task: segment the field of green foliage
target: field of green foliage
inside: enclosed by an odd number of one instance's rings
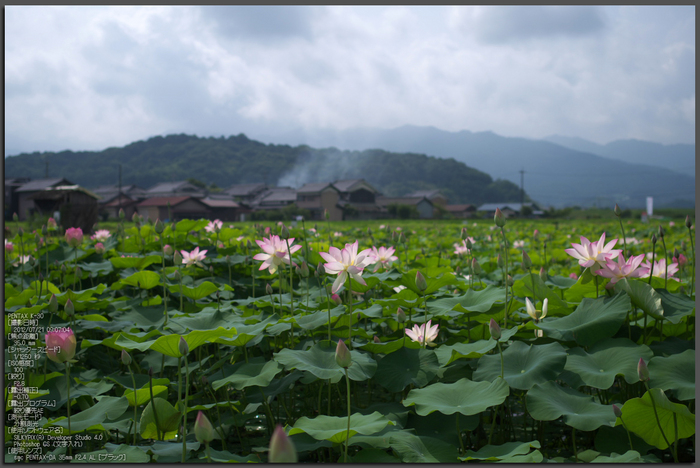
[[[641,222],[619,218],[611,211],[607,219],[569,221],[515,220],[419,221],[259,224],[185,220],[174,223],[124,221],[89,234],[49,224],[32,233],[11,222],[5,240],[5,461],[172,462],[467,462],[695,462],[695,220]],[[22,411],[28,407],[40,408],[35,419]]]

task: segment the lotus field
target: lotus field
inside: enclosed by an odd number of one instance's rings
[[[506,220],[499,211],[493,220],[441,221],[299,222],[262,225],[186,219],[176,223],[148,222],[137,216],[90,235],[75,227],[63,231],[52,221],[32,234],[13,222],[5,241],[5,461],[166,462],[374,462],[695,462],[695,232],[692,220],[639,222],[616,217],[617,208],[606,221]]]

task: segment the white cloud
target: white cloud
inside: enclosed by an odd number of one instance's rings
[[[620,138],[658,139],[662,143],[694,142],[695,51],[694,7],[426,7],[129,7],[7,7],[6,14],[5,75],[6,89],[6,150],[9,155],[22,151],[69,149],[101,149],[158,134],[178,132],[225,136],[258,129],[379,127],[388,128],[406,124],[430,125],[447,130],[493,131],[504,135],[537,138],[556,133],[583,137],[601,143]]]

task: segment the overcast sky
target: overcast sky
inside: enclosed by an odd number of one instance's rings
[[[245,133],[250,137],[298,127],[302,129],[369,127],[392,128],[404,125],[433,126],[447,131],[492,131],[500,135],[541,138],[554,134],[580,137],[602,144],[618,139],[634,138],[666,143],[695,143],[695,6],[609,6],[595,7],[357,6],[269,7],[5,6],[5,155],[36,151],[99,150],[173,132],[220,137]]]

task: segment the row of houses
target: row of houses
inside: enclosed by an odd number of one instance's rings
[[[129,219],[135,212],[147,219],[176,220],[187,218],[206,218],[227,221],[243,221],[258,213],[272,210],[291,209],[304,210],[310,220],[322,220],[327,212],[331,221],[384,219],[401,216],[401,208],[423,219],[431,219],[448,213],[452,218],[471,218],[479,211],[491,215],[497,206],[508,215],[517,215],[522,208],[519,203],[509,204],[489,204],[478,207],[470,204],[450,205],[440,190],[421,190],[399,197],[387,197],[363,179],[338,180],[334,182],[308,183],[297,189],[290,187],[270,187],[263,183],[237,184],[217,193],[213,193],[185,181],[159,183],[148,189],[132,185],[117,186],[113,185],[96,187],[90,190],[81,187],[63,178],[34,180],[24,179],[5,179],[5,216],[17,213],[22,221],[36,213],[62,216],[62,225],[81,226],[91,227],[98,218],[116,218],[121,209]],[[78,212],[83,213],[82,218],[95,218],[75,220]]]

